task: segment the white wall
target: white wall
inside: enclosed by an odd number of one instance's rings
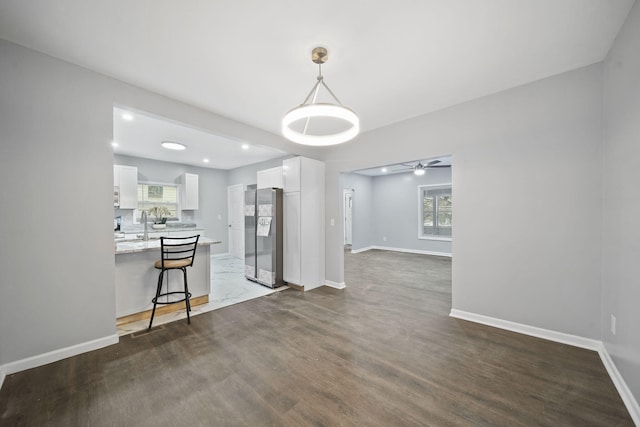
[[[198,128],[277,148],[296,155],[317,156],[317,150],[290,143],[280,137],[226,118],[135,87],[0,39],[0,179],[7,184],[2,187],[3,212],[0,224],[0,269],[4,273],[0,290],[0,371],[22,362],[35,365],[44,353],[66,351],[66,355],[81,351],[86,342],[115,337],[115,271],[112,227],[113,155],[110,143],[113,137],[113,105],[121,105],[171,119]]]
[[[600,63],[366,133],[351,142],[335,148],[327,154],[326,214],[327,218],[327,279],[338,283],[343,282],[342,228],[339,221],[334,228],[329,226],[330,218],[341,218],[341,193],[338,173],[386,164],[452,153],[454,166],[452,180],[456,203],[453,254],[453,308],[502,319],[589,338],[600,339],[600,269],[602,76]],[[485,226],[497,221],[501,224],[499,232]]]
[[[640,157],[640,6],[636,1],[605,62],[605,107],[604,166],[603,260],[602,325],[602,340],[625,381],[637,399],[640,395],[640,334],[637,329],[640,324],[640,193],[638,189],[640,181],[640,169],[637,164]],[[610,315],[617,317],[616,336],[610,332]]]
[[[197,174],[199,178],[198,182],[199,192],[199,209],[194,211],[183,211],[183,222],[195,222],[200,227],[204,229],[203,235],[212,239],[221,240],[223,244],[211,245],[211,254],[228,252],[227,189],[227,171],[182,164],[122,155],[114,155],[114,164],[138,167],[138,181],[144,181],[180,184],[181,175],[185,173]],[[118,212],[126,212],[131,216],[132,210]]]

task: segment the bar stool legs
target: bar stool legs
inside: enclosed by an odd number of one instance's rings
[[[188,292],[188,288],[187,273],[186,268],[182,268],[183,271],[184,281],[185,303],[188,322],[189,325],[190,323],[190,313],[191,309],[190,302],[190,295],[192,295]]]
[[[168,292],[168,287],[169,283],[168,276],[169,269],[162,269],[159,274],[157,288],[155,297],[152,299],[153,307],[148,329],[151,329],[152,326],[157,304],[167,304],[178,303],[183,301],[185,302],[188,325],[190,322],[190,313],[191,309],[190,300],[191,294],[188,290],[187,271],[186,267],[178,268],[183,271],[184,289],[185,290],[181,291]],[[168,302],[159,302],[158,300],[163,296],[173,295],[171,294],[183,294],[184,298],[179,300]],[[167,292],[162,293],[163,280],[165,276],[166,271]]]
[[[191,294],[188,289],[187,268],[192,266],[195,256],[197,246],[200,235],[186,237],[161,237],[160,240],[161,259],[155,262],[154,267],[160,270],[155,297],[152,298],[153,308],[148,329],[151,329],[152,326],[157,304],[170,304],[184,302],[186,311],[188,324],[190,324],[190,317],[191,307],[190,300]],[[183,274],[183,291],[169,291],[168,270],[182,270]],[[166,271],[167,287],[166,292],[162,292],[163,281]],[[171,295],[181,294],[183,298],[179,299],[171,300]],[[159,301],[160,297],[167,297],[167,301]]]

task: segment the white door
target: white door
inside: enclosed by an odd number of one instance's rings
[[[353,198],[353,190],[344,190],[344,245],[352,245],[352,220]]]
[[[229,250],[230,255],[237,258],[244,259],[244,184],[239,184],[228,187],[228,212],[229,230],[228,234]]]

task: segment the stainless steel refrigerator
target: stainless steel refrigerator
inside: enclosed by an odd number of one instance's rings
[[[283,194],[282,189],[270,188],[269,189],[249,190],[245,191],[245,276],[249,279],[269,287],[274,288],[284,285],[283,276]]]

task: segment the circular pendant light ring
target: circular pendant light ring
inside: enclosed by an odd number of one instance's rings
[[[340,105],[320,103],[302,105],[291,110],[286,114],[282,121],[282,131],[284,136],[291,141],[302,144],[314,146],[326,146],[338,144],[348,141],[353,138],[358,134],[360,129],[358,116],[350,109]],[[301,133],[291,129],[290,125],[297,120],[314,118],[315,117],[329,117],[343,120],[351,124],[351,127],[345,131],[329,135],[310,135]]]
[[[290,110],[282,120],[282,135],[293,142],[305,145],[318,146],[328,146],[343,143],[352,139],[360,132],[359,118],[351,109],[344,107],[325,82],[321,70],[322,64],[328,60],[328,50],[323,47],[315,47],[312,52],[312,62],[318,64],[319,73],[315,84],[301,105]],[[347,130],[333,134],[307,134],[310,119],[320,117],[341,119],[352,125]],[[316,102],[318,93],[321,88],[325,89],[336,102],[336,104]],[[299,132],[291,128],[292,123],[302,119],[306,119],[303,132]]]

